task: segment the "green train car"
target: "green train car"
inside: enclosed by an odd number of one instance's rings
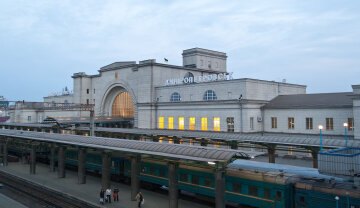
[[[227,166],[225,179],[226,183],[225,197],[227,202],[232,204],[247,205],[252,207],[277,208],[334,208],[337,203],[339,208],[360,208],[360,187],[344,181],[340,179],[318,173],[317,169],[259,162],[238,159],[234,161]],[[179,189],[192,193],[214,198],[215,194],[214,170],[203,166],[189,164],[189,165],[180,164],[178,171]],[[168,185],[168,177],[167,162],[150,158],[143,158],[141,161],[141,181],[150,187],[159,187]],[[131,175],[131,163],[129,158],[119,155],[113,155],[111,161],[111,169],[112,179],[129,182]],[[101,174],[101,170],[102,156],[98,152],[87,152],[86,165],[87,171],[95,172]],[[78,158],[76,150],[66,150],[66,165],[72,167],[76,167]],[[39,159],[48,156],[45,154],[38,155]],[[340,200],[335,200],[336,196]]]

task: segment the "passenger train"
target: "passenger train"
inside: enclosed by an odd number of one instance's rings
[[[226,184],[226,188],[225,197],[227,202],[236,205],[246,205],[251,207],[278,208],[317,208],[336,207],[337,202],[339,208],[360,208],[360,187],[345,181],[342,179],[320,174],[317,169],[259,162],[240,159],[236,159],[227,165],[225,178]],[[215,194],[214,170],[194,164],[180,164],[178,171],[179,189],[188,192],[213,198]],[[146,185],[152,187],[168,186],[168,177],[167,162],[162,160],[147,157],[141,159],[141,181]],[[112,155],[111,168],[112,179],[126,181],[130,181],[131,161],[126,157]],[[92,171],[97,173],[101,173],[102,155],[95,152],[88,152],[86,164],[87,171]],[[68,167],[76,167],[78,163],[77,159],[78,157],[76,150],[66,150],[66,163]],[[47,160],[48,154],[38,155],[38,159],[43,159]],[[338,196],[338,200],[334,199]]]

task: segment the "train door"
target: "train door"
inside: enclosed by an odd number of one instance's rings
[[[284,203],[285,199],[284,192],[281,190],[276,190],[275,197],[275,207],[278,208],[284,208],[285,206],[285,201]]]
[[[124,160],[120,158],[121,159],[116,159],[115,161],[115,165],[114,163],[115,167],[116,173],[119,178],[122,179],[124,178]]]
[[[309,197],[307,193],[299,193],[295,195],[295,207],[298,208],[307,208],[308,206]]]

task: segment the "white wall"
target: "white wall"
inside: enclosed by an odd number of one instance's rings
[[[264,130],[267,132],[295,133],[312,134],[319,134],[318,124],[324,125],[323,133],[330,135],[344,135],[345,131],[343,125],[344,122],[347,122],[348,118],[353,118],[353,112],[352,108],[335,108],[333,109],[266,109],[264,112]],[[313,130],[307,130],[306,128],[306,117],[313,117]],[[333,130],[326,130],[326,118],[333,118]],[[288,117],[294,117],[295,123],[295,129],[288,129]],[[277,129],[271,129],[271,117],[277,117]],[[349,131],[347,135],[354,135],[354,131]]]

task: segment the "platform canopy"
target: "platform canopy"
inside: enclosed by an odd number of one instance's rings
[[[169,144],[141,141],[129,140],[114,138],[110,138],[87,136],[50,133],[14,130],[0,129],[0,136],[31,140],[34,141],[45,142],[91,148],[106,150],[120,151],[127,153],[133,153],[150,155],[185,161],[210,162],[229,162],[234,158],[251,158],[248,154],[240,150],[236,150],[215,148],[198,146],[192,146],[177,144]]]
[[[105,132],[124,133],[131,134],[150,135],[167,136],[171,136],[185,138],[201,138],[214,140],[233,141],[261,144],[287,145],[292,146],[301,146],[320,147],[320,141],[319,136],[289,135],[282,135],[278,134],[274,135],[247,134],[236,133],[232,132],[222,132],[200,131],[192,131],[170,130],[148,129],[140,129],[110,128],[96,127],[95,130],[97,132]],[[337,148],[345,146],[345,139],[327,139],[323,138],[323,147],[328,148]],[[351,140],[347,142],[349,147],[360,147],[360,141]],[[88,131],[90,129],[87,127],[80,127],[75,130],[84,130]]]

